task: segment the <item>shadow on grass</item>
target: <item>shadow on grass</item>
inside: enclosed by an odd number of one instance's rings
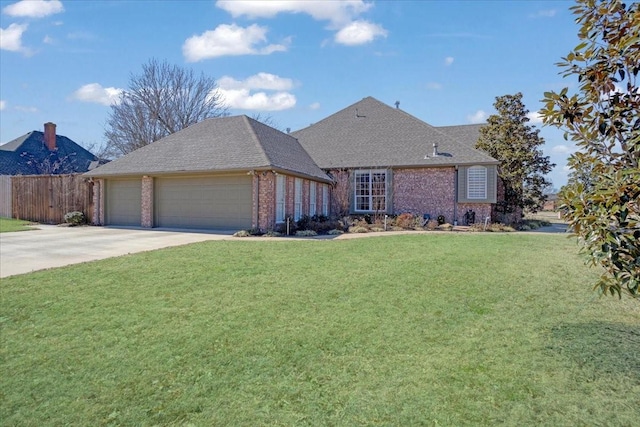
[[[640,381],[640,334],[640,325],[635,325],[619,323],[595,322],[572,324],[568,323],[558,325],[552,329],[552,350],[556,353],[564,356],[580,367],[594,369],[602,373],[624,375],[635,381]]]

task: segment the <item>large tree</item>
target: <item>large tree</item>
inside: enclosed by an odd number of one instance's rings
[[[544,156],[540,148],[544,143],[544,139],[539,136],[539,130],[529,125],[528,111],[522,101],[522,93],[496,97],[495,106],[497,113],[488,117],[488,124],[480,129],[480,135],[476,147],[486,152],[499,161],[498,172],[504,191],[504,199],[498,201],[498,208],[505,214],[522,211],[524,209],[534,212],[541,209],[546,199],[544,189],[551,184],[545,177],[555,165],[551,163],[548,156]]]
[[[573,231],[578,237],[592,264],[602,268],[603,272],[596,286],[602,293],[621,296],[623,292],[640,299],[640,121],[640,90],[637,79],[640,68],[640,3],[631,2],[627,5],[617,0],[580,0],[572,8],[580,28],[578,35],[581,42],[558,64],[565,77],[576,77],[578,92],[570,95],[568,89],[545,93],[544,123],[565,129],[565,138],[573,141],[578,149],[568,160],[573,173],[561,196],[562,207]]]
[[[152,60],[142,66],[142,73],[130,77],[129,88],[122,93],[119,103],[112,105],[105,132],[107,152],[112,156],[119,156],[130,152],[205,119],[224,115],[226,111],[215,79],[204,75],[197,76],[191,71],[169,63]]]

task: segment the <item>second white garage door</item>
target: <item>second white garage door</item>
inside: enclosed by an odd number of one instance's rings
[[[214,229],[247,229],[251,227],[252,211],[252,181],[250,176],[244,175],[237,176],[205,177],[173,178],[156,178],[154,184],[155,199],[154,204],[155,217],[154,226],[159,227]]]

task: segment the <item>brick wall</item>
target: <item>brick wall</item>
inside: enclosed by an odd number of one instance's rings
[[[104,191],[105,183],[104,179],[94,179],[93,196],[93,207],[94,208],[92,225],[104,225],[105,216]]]
[[[454,208],[455,202],[454,198],[455,170],[452,166],[444,168],[428,168],[394,169],[393,174],[393,210],[395,214],[407,212],[417,214],[430,214],[433,219],[440,215],[444,215],[446,222],[454,223]]]
[[[276,177],[272,172],[265,172],[254,175],[254,191],[258,190],[257,206],[254,206],[254,210],[257,214],[257,219],[254,214],[254,228],[259,228],[262,230],[269,230],[275,228],[275,203],[276,191],[275,187]]]
[[[143,176],[141,184],[141,226],[145,228],[151,228],[155,225],[153,223],[154,217],[154,208],[153,204],[154,196],[154,181],[152,177],[147,176]]]

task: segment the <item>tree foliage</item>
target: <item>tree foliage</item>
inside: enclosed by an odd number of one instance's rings
[[[480,129],[480,136],[476,146],[501,162],[498,167],[498,175],[502,182],[504,190],[504,200],[499,200],[498,205],[504,213],[509,213],[524,209],[534,212],[542,208],[547,196],[543,192],[551,183],[544,177],[555,165],[551,163],[548,156],[544,156],[540,148],[544,143],[544,139],[539,136],[539,130],[527,124],[530,119],[526,116],[529,112],[523,105],[521,92],[514,95],[507,95],[496,97],[495,107],[498,113],[488,117],[488,124]]]
[[[217,117],[226,113],[215,79],[203,75],[195,76],[194,72],[166,62],[151,60],[142,66],[142,74],[131,75],[128,89],[121,95],[119,103],[112,105],[105,132],[107,150],[110,155],[115,157],[125,154],[210,117]]]
[[[542,112],[545,124],[565,129],[565,139],[571,139],[579,150],[569,158],[568,164],[574,172],[561,195],[562,208],[573,232],[577,235],[592,264],[602,266],[604,271],[596,286],[603,293],[620,296],[624,292],[636,298],[640,297],[640,89],[638,85],[638,74],[640,67],[640,3],[624,4],[617,0],[580,0],[571,8],[580,27],[578,35],[580,42],[559,64],[563,77],[577,77],[578,92],[570,95],[568,89],[544,94],[545,107]]]

